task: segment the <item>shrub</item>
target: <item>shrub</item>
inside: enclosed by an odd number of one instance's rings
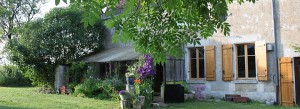
[[[122,81],[116,78],[111,78],[113,79],[105,79],[102,83],[101,89],[102,91],[103,96],[106,96],[111,98],[115,100],[119,100],[118,91],[124,89],[125,87],[125,86]]]
[[[202,85],[196,85],[195,87],[194,85],[195,95],[197,100],[201,100],[205,99],[205,97],[202,92],[205,90],[206,86]]]
[[[107,99],[118,100],[120,99],[118,95],[118,91],[125,88],[125,86],[122,81],[116,78],[102,80],[90,78],[87,78],[82,84],[78,84],[75,88],[74,95],[76,96],[93,97],[100,99]]]
[[[69,79],[68,88],[72,90],[70,91],[74,91],[76,86],[81,82],[81,80],[84,76],[83,74],[87,73],[87,64],[83,62],[75,63],[76,62],[72,63],[70,67],[69,68],[68,73],[67,71],[66,75]]]
[[[135,82],[135,89],[136,93],[140,96],[145,96],[145,102],[144,107],[150,107],[151,103],[152,103],[152,99],[153,95],[152,96],[153,91],[152,86],[152,79],[148,77],[149,78],[145,78],[139,81],[142,81],[140,82]]]
[[[18,38],[11,39],[6,45],[6,49],[9,57],[8,58],[13,64],[17,65],[21,68],[25,67],[30,68],[34,70],[25,74],[32,80],[34,85],[43,86],[41,85],[49,84],[54,85],[55,78],[55,70],[59,64],[60,65],[68,64],[80,58],[93,52],[100,52],[103,48],[103,41],[105,37],[107,30],[100,20],[95,21],[95,25],[93,25],[86,27],[80,22],[82,19],[82,13],[80,9],[72,8],[57,8],[52,10],[44,16],[44,18],[34,20],[30,22],[27,22],[19,26],[17,30],[18,34]]]
[[[18,69],[18,67],[11,65],[3,65],[5,66],[0,66],[0,85],[5,86],[28,86],[30,85],[30,81],[29,79],[24,77]]]
[[[75,88],[74,94],[77,96],[78,94],[82,95],[83,94],[88,97],[96,96],[95,95],[95,93],[100,90],[101,82],[100,80],[94,79],[86,79],[82,84],[78,84]]]
[[[40,87],[37,91],[37,92],[47,94],[52,94],[56,93],[56,92],[52,86],[48,84],[43,85],[41,88]]]

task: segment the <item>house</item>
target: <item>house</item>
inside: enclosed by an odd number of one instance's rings
[[[107,76],[114,75],[112,74],[118,72],[120,77],[124,77],[124,81],[125,79],[125,74],[127,71],[127,65],[131,65],[132,63],[137,61],[141,54],[136,52],[130,43],[129,44],[121,43],[112,43],[112,36],[115,32],[115,28],[111,29],[110,29],[104,41],[104,50],[100,52],[84,58],[81,61],[88,63],[89,63],[97,74],[96,77],[102,78],[106,78]],[[155,69],[157,74],[154,78],[154,89],[156,92],[160,92],[160,88],[162,84],[163,78],[163,66],[161,65],[156,65]]]
[[[164,77],[160,74],[160,78],[165,78],[165,81],[180,80],[171,72],[175,72],[179,75],[182,70],[184,79],[190,87],[197,85],[205,85],[207,89],[203,92],[207,97],[222,98],[227,94],[240,94],[248,97],[253,100],[264,101],[275,101],[283,105],[300,105],[300,80],[299,76],[300,62],[300,53],[296,52],[289,46],[292,44],[300,44],[300,38],[297,36],[300,32],[300,9],[297,8],[300,6],[300,1],[294,0],[259,0],[255,4],[247,2],[240,6],[237,2],[229,5],[229,15],[226,20],[231,26],[230,36],[224,37],[219,31],[211,37],[200,41],[202,45],[195,45],[189,44],[184,46],[185,56],[181,60],[184,62],[167,61],[165,68],[166,72]],[[139,54],[134,52],[130,44],[111,44],[111,38],[106,38],[105,50],[99,53],[83,59],[86,62],[94,63],[98,71],[106,74],[109,64],[114,62],[126,64],[128,61],[137,59]],[[164,72],[161,66],[159,72]],[[110,33],[114,33],[113,29]],[[179,67],[183,64],[183,68]]]
[[[241,94],[242,96],[246,96],[253,100],[264,101],[276,101],[283,105],[291,105],[295,104],[300,105],[300,53],[296,52],[289,46],[292,44],[300,44],[300,8],[299,10],[300,0],[260,0],[253,3],[249,3],[247,2],[241,5],[236,2],[229,5],[229,10],[230,16],[228,16],[227,21],[231,26],[230,36],[226,37],[222,34],[218,32],[211,37],[210,38],[201,40],[201,45],[195,45],[189,44],[185,46],[185,68],[186,80],[189,86],[200,85],[205,85],[206,89],[203,93],[208,97],[223,98],[227,94]]]
[[[137,60],[140,55],[139,53],[135,52],[131,45],[132,44],[117,43],[119,44],[112,43],[112,35],[110,34],[114,34],[115,29],[112,29],[108,30],[105,36],[105,38],[103,42],[104,48],[101,52],[93,53],[89,55],[77,60],[79,62],[83,62],[88,63],[88,69],[92,69],[93,73],[93,78],[101,78],[103,79],[109,77],[111,77],[118,72],[120,77],[124,76],[125,78],[125,74],[127,70],[127,65],[131,64],[134,60]],[[57,89],[62,86],[66,85],[68,82],[72,82],[79,81],[77,77],[75,78],[71,78],[67,79],[67,77],[63,77],[68,70],[68,66],[61,65],[56,68],[55,81],[55,89]],[[79,76],[81,76],[81,78],[83,78],[83,74]]]

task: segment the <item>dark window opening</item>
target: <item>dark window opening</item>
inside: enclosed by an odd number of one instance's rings
[[[255,48],[254,44],[238,44],[240,45],[236,45],[237,51],[237,70],[238,78],[247,79],[251,78],[255,78],[256,76],[256,71],[255,54]]]
[[[197,79],[206,77],[205,76],[205,67],[204,63],[205,65],[204,54],[204,48],[202,47],[199,47],[195,48],[191,48],[189,49],[190,57],[190,78]]]

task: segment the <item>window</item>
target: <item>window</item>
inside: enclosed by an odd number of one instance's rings
[[[205,68],[204,63],[205,65],[204,52],[204,48],[202,47],[198,47],[196,48],[191,48],[189,49],[190,59],[190,78],[193,79],[197,79],[204,78],[205,76]]]
[[[255,79],[256,75],[256,70],[255,53],[255,45],[253,44],[238,44],[237,46],[236,44],[237,62],[237,74],[239,79]]]

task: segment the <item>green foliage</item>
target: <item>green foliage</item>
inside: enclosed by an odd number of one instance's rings
[[[132,75],[135,77],[134,84],[135,88],[134,92],[131,92],[131,102],[134,104],[138,102],[139,100],[138,96],[145,96],[145,102],[144,107],[150,107],[153,99],[153,92],[154,92],[152,88],[152,84],[153,84],[152,80],[152,76],[155,76],[150,74],[150,71],[153,70],[154,67],[148,68],[150,70],[146,73],[149,75],[142,74],[140,71],[140,69],[146,65],[153,65],[150,63],[153,63],[152,60],[151,56],[147,55],[143,55],[145,56],[140,56],[138,61],[132,64],[127,66],[127,71],[129,71],[125,74],[127,78],[128,77],[130,77],[127,75]]]
[[[135,90],[137,95],[141,96],[145,96],[145,102],[144,106],[146,107],[150,107],[153,99],[153,97],[152,93],[154,92],[152,88],[152,79],[150,78],[145,78],[141,80],[141,83],[135,83]]]
[[[85,96],[90,97],[95,96],[100,89],[101,84],[101,80],[91,79],[85,79],[83,83],[76,86],[75,89],[74,93],[77,97],[78,94],[83,94]]]
[[[13,38],[13,36],[17,36],[15,28],[21,25],[22,23],[31,21],[35,15],[39,12],[40,7],[44,2],[44,0],[2,0],[2,2],[0,2],[0,28],[1,32],[3,29],[3,34],[0,34],[0,38],[6,37],[9,39]]]
[[[191,93],[189,88],[186,82],[187,81],[176,81],[175,84],[179,84],[183,86],[184,88],[184,93]],[[174,84],[174,82],[172,81],[167,81],[166,84]]]
[[[299,44],[294,44],[289,46],[292,47],[296,52],[300,52],[300,48]]]
[[[119,100],[118,91],[124,89],[125,87],[121,80],[115,78],[102,80],[90,78],[86,78],[82,84],[78,84],[75,88],[74,94],[75,96],[88,97],[92,97],[100,99],[104,99]]]
[[[87,1],[75,0],[64,0],[64,2],[70,1],[70,3],[75,5],[84,11],[84,16],[83,21],[86,25],[94,23],[95,19],[99,19],[101,14],[105,13],[110,19],[105,22],[106,26],[110,28],[116,27],[117,29],[113,37],[113,42],[117,42],[121,41],[127,43],[132,43],[136,51],[137,51],[143,54],[149,54],[154,57],[154,62],[156,63],[165,62],[168,55],[178,57],[183,56],[182,46],[188,44],[200,44],[199,39],[205,39],[213,35],[219,29],[225,36],[229,35],[230,29],[230,25],[225,21],[228,14],[228,5],[234,2],[231,0],[91,0]],[[257,0],[236,0],[240,5],[246,1],[253,2]],[[56,0],[57,5],[61,0]],[[105,12],[101,9],[108,9]]]
[[[87,69],[87,67],[86,63],[82,62],[77,63],[73,62],[70,66],[68,72],[65,74],[68,76],[69,80],[68,88],[72,89],[73,91],[76,85],[77,86],[81,81],[79,81],[83,78],[83,74],[85,74]]]
[[[113,100],[119,100],[119,96],[117,96],[119,91],[125,88],[125,86],[121,80],[115,79],[106,79],[102,82],[102,86],[100,88],[102,91],[102,95],[106,95],[107,97],[112,99]]]
[[[68,64],[75,60],[92,52],[100,51],[103,47],[103,41],[106,31],[106,29],[101,22],[102,21],[97,21],[94,26],[95,27],[90,26],[84,29],[84,25],[80,22],[82,19],[81,14],[83,13],[78,10],[67,8],[57,8],[52,10],[42,19],[38,19],[34,21],[29,22],[21,26],[18,30],[20,37],[17,39],[13,39],[8,42],[6,48],[9,52],[9,57],[10,61],[17,65],[21,68],[24,73],[26,77],[28,77],[32,80],[34,85],[54,84],[54,78],[55,68],[59,65],[64,64]]]
[[[68,85],[73,91],[74,89],[74,94],[75,96],[86,97],[91,97],[100,99],[104,99],[119,100],[118,91],[125,88],[125,87],[122,81],[118,78],[118,74],[116,72],[111,78],[107,78],[103,80],[96,78],[95,72],[92,67],[82,62],[78,63],[73,63],[70,68],[69,71],[69,77],[72,79]],[[72,80],[75,78],[76,79],[81,78],[84,77],[83,82],[84,83],[80,83],[80,81],[76,81]]]
[[[29,86],[30,84],[30,83],[29,79],[24,77],[19,70],[18,67],[11,65],[3,65],[5,66],[0,66],[0,85],[3,86]]]
[[[47,94],[51,94],[58,93],[54,90],[53,86],[48,85],[50,84],[44,84],[41,86],[42,87],[38,89],[37,92]]]

